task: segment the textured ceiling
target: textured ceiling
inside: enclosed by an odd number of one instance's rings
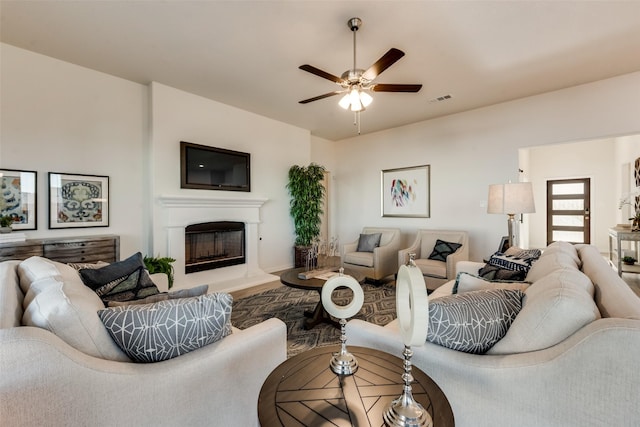
[[[333,140],[356,136],[352,113],[339,109],[337,96],[302,105],[297,101],[339,89],[334,83],[297,69],[305,63],[339,76],[353,65],[352,34],[347,25],[348,18],[358,16],[364,21],[357,35],[357,68],[367,68],[393,46],[407,54],[375,80],[382,83],[422,83],[420,93],[374,93],[374,102],[362,115],[362,134],[607,78],[640,70],[640,1],[206,1],[23,1],[1,0],[0,5],[0,38],[3,42],[140,83],[157,82],[310,130],[314,135]],[[431,99],[450,94],[452,99],[433,103]]]

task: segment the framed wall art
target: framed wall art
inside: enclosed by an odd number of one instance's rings
[[[0,169],[0,216],[9,216],[13,219],[12,230],[35,230],[37,226],[36,203],[36,191],[37,173],[34,171],[30,171],[6,169]]]
[[[426,218],[430,217],[430,165],[419,166],[382,170],[381,175],[381,187],[382,193],[381,197],[383,217],[409,217]]]
[[[101,227],[109,227],[109,177],[88,175],[56,173],[49,172],[49,229],[68,228]]]

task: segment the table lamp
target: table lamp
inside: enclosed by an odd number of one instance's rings
[[[516,214],[529,213],[535,213],[535,207],[531,182],[520,182],[518,183],[494,184],[489,186],[489,192],[487,209],[487,213],[494,214],[507,214],[508,218],[508,239],[509,247],[513,246],[514,242],[514,234],[513,229],[514,217]]]

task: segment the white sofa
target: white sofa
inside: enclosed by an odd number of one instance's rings
[[[457,427],[506,426],[557,427],[580,426],[640,426],[640,300],[617,275],[593,245],[551,244],[533,265],[527,277],[532,283],[526,291],[522,309],[503,338],[485,354],[471,354],[453,350],[428,342],[420,347],[413,347],[413,364],[431,376],[445,393],[452,407]],[[352,319],[347,325],[348,344],[375,348],[400,356],[403,348],[396,321],[383,327]],[[458,270],[476,273],[483,263],[459,262]],[[452,292],[453,281],[442,286],[431,296],[432,300]]]
[[[264,381],[273,369],[286,359],[286,328],[283,322],[274,318],[244,330],[233,329],[232,333],[219,341],[175,358],[155,363],[133,363],[114,345],[110,348],[108,342],[96,343],[109,337],[101,325],[96,311],[103,303],[97,295],[83,284],[77,272],[65,264],[50,262],[63,282],[62,297],[70,301],[71,308],[67,314],[63,308],[49,307],[54,311],[77,318],[93,343],[80,343],[80,333],[69,332],[79,325],[56,329],[60,319],[48,329],[23,325],[24,305],[28,308],[32,295],[25,295],[20,287],[21,276],[18,267],[22,261],[3,261],[0,265],[0,424],[10,426],[61,426],[65,425],[104,426],[127,425],[184,426],[258,426],[257,405],[259,391]],[[77,350],[85,345],[96,345],[101,356]]]

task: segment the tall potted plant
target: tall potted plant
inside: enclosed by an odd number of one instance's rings
[[[308,167],[295,165],[289,168],[287,188],[291,197],[290,204],[290,213],[293,218],[296,238],[295,243],[295,267],[301,267],[305,265],[306,255],[313,242],[320,234],[321,219],[325,190],[323,183],[325,168],[312,162]]]

